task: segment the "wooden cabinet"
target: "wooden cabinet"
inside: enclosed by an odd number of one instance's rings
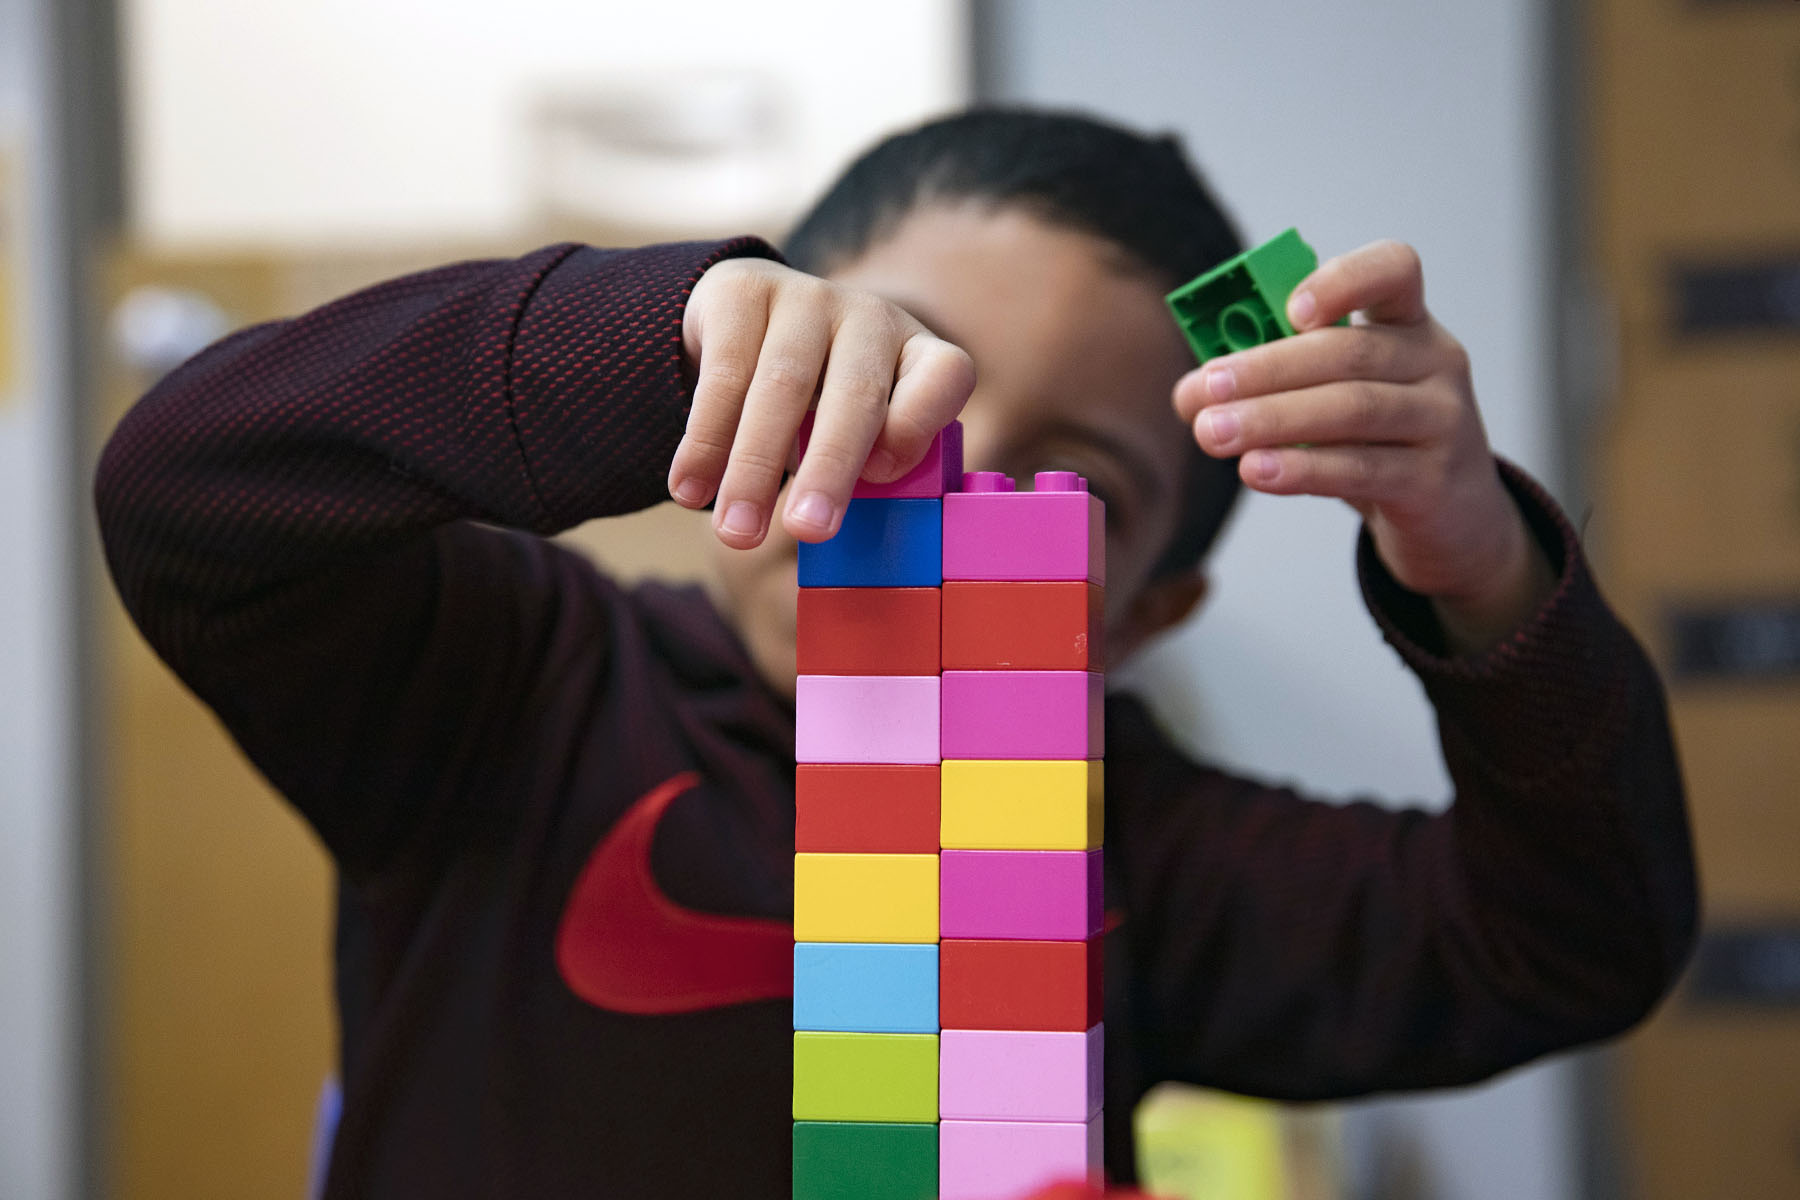
[[[1663,666],[1692,805],[1707,913],[1702,963],[1658,1018],[1623,1043],[1617,1075],[1628,1195],[1653,1200],[1800,1195],[1800,965],[1783,974],[1776,959],[1800,957],[1800,6],[1793,3],[1599,0],[1590,9],[1587,89],[1593,156],[1586,217],[1601,278],[1618,317],[1617,385],[1596,442],[1594,541],[1608,593]],[[1760,973],[1706,971],[1750,932],[1764,960]]]

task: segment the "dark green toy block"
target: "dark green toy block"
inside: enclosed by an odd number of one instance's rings
[[[1286,316],[1287,301],[1294,288],[1317,267],[1317,253],[1291,228],[1267,242],[1232,259],[1168,294],[1165,300],[1200,362],[1291,335],[1294,331]]]
[[[933,1200],[939,1193],[939,1129],[937,1124],[796,1122],[793,1127],[793,1200]]]

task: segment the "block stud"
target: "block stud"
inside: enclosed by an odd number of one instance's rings
[[[1077,473],[1069,471],[1042,471],[1034,474],[1034,490],[1038,492],[1087,492],[1087,481]]]
[[[986,471],[964,473],[963,492],[988,493],[1013,492],[1017,487],[1012,478],[1000,472]]]

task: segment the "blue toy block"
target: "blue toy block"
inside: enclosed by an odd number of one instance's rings
[[[798,584],[803,587],[939,587],[942,582],[942,501],[934,499],[863,499],[850,502],[838,534],[823,543],[800,543],[798,550]]]
[[[795,947],[793,1013],[794,1029],[813,1031],[899,1033],[937,1033],[939,1028],[939,949],[937,945],[798,942]]]

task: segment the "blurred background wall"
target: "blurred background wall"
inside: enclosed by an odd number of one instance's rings
[[[37,0],[0,0],[0,1195],[58,1197],[75,1194],[81,1009],[77,988],[81,938],[75,692],[77,687],[75,537],[74,402],[65,372],[67,280],[59,183],[61,173],[50,4]]]
[[[158,247],[338,243],[396,237],[411,241],[515,236],[547,202],[546,141],[573,130],[616,154],[604,164],[614,181],[587,187],[596,194],[618,189],[617,174],[657,151],[716,157],[705,188],[659,196],[666,223],[708,228],[743,220],[780,224],[876,130],[946,107],[967,95],[967,39],[962,4],[939,0],[880,7],[787,0],[769,7],[705,0],[666,5],[544,0],[321,0],[301,5],[247,5],[223,0],[122,0],[127,85],[126,122],[134,235]]]
[[[1800,91],[1800,7],[1787,0],[1517,0],[1256,6],[1149,0],[1100,6],[1013,0],[912,0],[878,7],[807,0],[655,6],[551,0],[320,0],[301,6],[202,0],[0,0],[0,955],[0,1198],[297,1196],[304,1186],[314,1105],[336,1046],[328,1008],[329,873],[316,845],[129,628],[95,566],[86,492],[93,455],[113,420],[159,373],[229,327],[295,312],[393,272],[570,237],[615,244],[748,230],[775,236],[846,158],[882,131],[977,98],[1069,105],[1181,134],[1253,242],[1293,223],[1326,255],[1387,235],[1421,248],[1433,311],[1469,346],[1492,441],[1547,482],[1590,532],[1605,584],[1668,672],[1716,926],[1693,982],[1618,1053],[1540,1065],[1481,1089],[1296,1115],[1182,1094],[1158,1108],[1157,1145],[1204,1167],[1251,1145],[1219,1131],[1276,1130],[1290,1162],[1228,1200],[1340,1196],[1522,1198],[1800,1194],[1800,739]],[[1137,679],[1202,754],[1338,796],[1367,791],[1440,804],[1447,793],[1423,699],[1363,614],[1349,567],[1355,520],[1328,502],[1249,498],[1220,553],[1208,610],[1139,666]],[[577,543],[623,574],[698,572],[691,517],[667,507],[577,532]]]

